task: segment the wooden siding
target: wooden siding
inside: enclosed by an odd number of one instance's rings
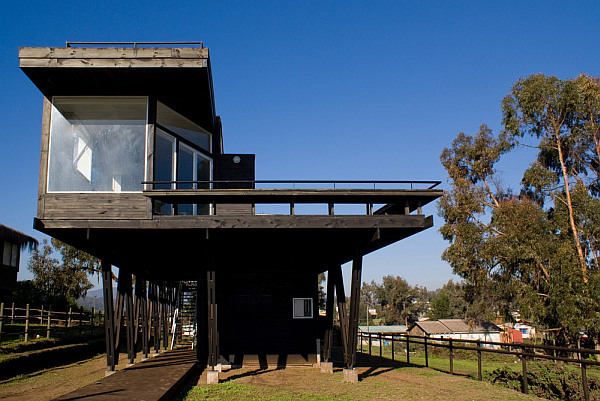
[[[88,220],[135,219],[144,219],[148,218],[148,202],[147,198],[140,194],[102,193],[50,193],[42,196],[44,208],[44,216],[46,219],[67,220]]]
[[[316,354],[316,339],[321,336],[318,310],[317,273],[309,271],[286,271],[285,261],[281,260],[282,267],[262,270],[258,268],[259,262],[249,266],[239,266],[243,272],[217,272],[216,283],[220,348],[221,354],[233,364],[254,364],[261,359],[274,361],[277,354],[277,360],[284,364],[295,364],[300,359],[290,356]],[[313,319],[293,319],[293,298],[313,298]]]

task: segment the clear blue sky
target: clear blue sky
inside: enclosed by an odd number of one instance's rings
[[[583,72],[600,76],[600,3],[593,1],[437,1],[363,1],[236,1],[80,1],[7,1],[0,16],[0,112],[2,124],[0,147],[0,222],[41,239],[42,235],[31,228],[36,209],[42,106],[42,95],[18,68],[18,46],[64,46],[65,41],[202,41],[210,48],[217,110],[224,122],[225,152],[256,153],[257,179],[442,180],[447,188],[445,173],[438,157],[460,131],[473,134],[481,123],[486,123],[496,132],[500,127],[500,101],[517,79],[538,72],[569,79]],[[400,275],[412,283],[435,289],[452,277],[450,267],[439,258],[446,245],[437,231],[442,223],[433,204],[424,211],[435,216],[435,227],[365,258],[364,281],[379,280],[386,274]],[[518,170],[530,163],[528,152],[516,152],[504,164],[506,178],[518,184]],[[22,263],[19,279],[31,277]]]

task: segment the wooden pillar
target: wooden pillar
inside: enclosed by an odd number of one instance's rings
[[[359,310],[361,281],[362,267],[362,254],[357,253],[354,258],[352,266],[351,296],[350,299],[350,312],[348,328],[348,369],[353,369],[356,362]],[[380,351],[382,348],[381,337],[380,339]]]
[[[112,273],[111,264],[102,259],[101,263],[103,283],[103,293],[105,317],[104,321],[105,325],[105,337],[106,345],[107,365],[110,371],[114,371],[116,363],[115,360],[114,325],[113,293],[112,286]]]
[[[344,358],[344,363],[349,364],[348,351],[348,319],[345,293],[343,281],[341,265],[337,265],[329,269],[329,274],[331,275],[335,285],[336,298],[338,307],[338,312],[340,324],[340,328]]]
[[[160,326],[160,314],[158,298],[158,286],[154,283],[150,283],[150,288],[151,292],[148,294],[152,297],[150,298],[151,304],[151,318],[153,342],[154,350],[157,355],[160,350],[160,337],[161,333]]]
[[[215,275],[214,266],[211,260],[209,268],[207,271],[207,300],[208,308],[207,312],[208,324],[208,366],[214,367],[218,364],[219,350],[218,340],[217,317],[216,288],[215,283]]]
[[[119,276],[117,284],[117,290],[116,303],[113,317],[115,330],[114,333],[114,346],[115,350],[114,361],[118,365],[119,349],[121,333],[121,329],[123,322],[123,316],[128,282],[131,289],[131,274],[120,268],[119,271]],[[129,280],[126,278],[129,274]]]
[[[334,281],[331,274],[328,274],[327,281],[326,311],[326,326],[324,342],[324,347],[323,356],[324,362],[330,362],[331,358],[332,349],[333,341],[333,322],[334,304],[335,290]]]
[[[133,294],[133,287],[132,276],[130,272],[120,269],[119,276],[119,287],[122,283],[122,290],[124,293],[124,299],[127,323],[127,350],[129,363],[133,365],[136,355],[136,346],[135,341],[137,329],[137,325],[136,314],[134,309]]]
[[[149,355],[148,339],[149,333],[148,306],[147,297],[147,285],[146,280],[136,275],[135,294],[136,299],[135,303],[136,311],[136,319],[135,317],[136,325],[139,320],[141,327],[141,336],[142,344],[141,349],[143,354],[146,359]],[[134,342],[137,347],[137,341],[138,331],[136,328]]]
[[[202,272],[198,278],[197,282],[196,303],[195,313],[196,321],[196,342],[197,358],[201,366],[203,367],[207,366],[208,358],[208,323],[207,314],[208,308],[207,303],[208,295],[207,297],[206,273]]]

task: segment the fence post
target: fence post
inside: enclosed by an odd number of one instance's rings
[[[372,355],[372,341],[371,334],[369,331],[368,340],[368,345],[369,355]]]
[[[46,334],[46,338],[50,338],[51,319],[51,307],[49,306],[47,314],[47,325]]]
[[[92,307],[91,312],[90,323],[91,328],[90,330],[92,336],[94,333],[95,322],[94,321],[95,310],[94,307]]]
[[[394,353],[394,343],[395,341],[394,336],[392,333],[391,340],[391,357],[392,361],[396,360],[393,358],[395,358]]]
[[[382,357],[383,351],[383,346],[382,333],[380,333],[378,334],[379,344],[379,356]]]
[[[363,353],[363,342],[364,334],[361,330],[358,334],[359,339],[360,343],[360,352]]]
[[[586,365],[585,361],[582,360],[581,366],[582,386],[583,384],[584,399],[585,401],[589,401],[589,392],[587,376],[586,369]]]
[[[15,305],[13,301],[11,309],[11,318],[10,323],[13,324],[14,324]]]
[[[410,364],[410,340],[409,335],[406,335],[406,354],[407,364]]]
[[[0,341],[1,343],[2,335],[3,324],[4,314],[4,303],[0,303]]]
[[[426,335],[424,338],[424,343],[425,361],[425,366],[428,367],[428,338]]]
[[[71,321],[72,309],[73,308],[69,307],[67,323],[67,328],[70,327],[71,327]]]
[[[528,387],[527,372],[527,368],[525,352],[526,352],[526,347],[524,347],[523,346],[521,355],[522,359],[522,373],[523,377],[522,382],[522,391],[524,394],[528,394]]]
[[[40,319],[40,325],[43,325],[43,319],[44,307],[42,304],[41,308]]]
[[[450,374],[454,374],[453,363],[454,355],[453,346],[453,342],[452,338],[449,338],[449,366]]]
[[[79,328],[79,332],[78,334],[80,338],[82,334],[82,314],[83,314],[80,310],[79,315],[78,324]]]
[[[28,340],[29,321],[29,316],[30,308],[29,304],[26,304],[26,310],[25,323],[24,342],[27,342]]]
[[[478,352],[477,350],[478,366],[478,380],[481,381],[482,381],[482,359],[481,342],[479,339],[477,342]]]

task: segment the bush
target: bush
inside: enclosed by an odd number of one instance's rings
[[[537,396],[549,399],[553,399],[570,400],[575,401],[584,399],[581,374],[577,370],[568,368],[562,364],[535,362],[528,362],[527,376],[529,391]],[[505,366],[490,373],[486,373],[485,379],[494,383],[500,384],[520,391],[522,386],[522,372],[509,370]],[[600,380],[597,378],[588,374],[587,377],[589,389],[590,400],[600,400]]]

